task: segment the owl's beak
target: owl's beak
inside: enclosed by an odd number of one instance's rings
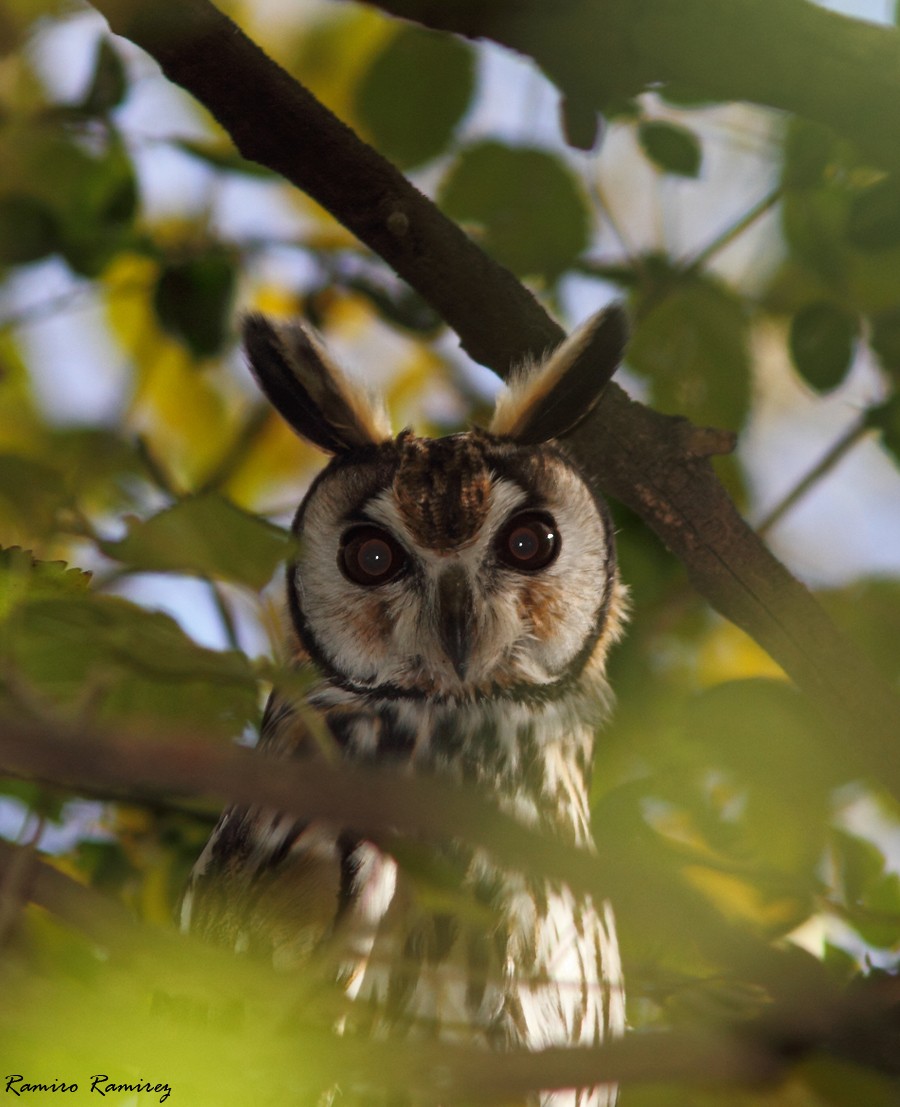
[[[474,601],[465,571],[460,565],[452,565],[445,570],[438,581],[438,632],[443,649],[450,660],[459,679],[464,678],[472,651],[474,622]]]

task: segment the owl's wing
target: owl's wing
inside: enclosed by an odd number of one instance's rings
[[[334,932],[345,904],[353,874],[350,856],[357,843],[320,820],[305,821],[258,807],[230,807],[222,815],[192,871],[180,908],[181,927],[208,940],[262,956],[281,966],[301,961]],[[261,746],[278,756],[311,756],[315,746],[301,714],[276,693],[271,694],[263,720]]]

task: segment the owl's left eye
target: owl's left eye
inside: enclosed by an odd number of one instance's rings
[[[342,572],[351,582],[365,586],[373,586],[386,583],[397,578],[407,566],[408,558],[405,550],[389,532],[372,525],[363,525],[349,529],[342,537],[338,558],[338,564]]]
[[[524,512],[511,518],[498,536],[496,547],[498,559],[508,567],[522,571],[533,571],[543,569],[554,561],[559,552],[561,541],[559,532],[552,517],[542,512]]]

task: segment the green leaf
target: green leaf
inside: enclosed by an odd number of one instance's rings
[[[881,432],[883,445],[893,456],[896,463],[900,463],[900,394],[895,394],[882,404],[869,409],[866,413],[865,420],[868,426]]]
[[[879,359],[884,369],[892,375],[896,381],[900,382],[900,308],[893,308],[878,314],[871,319],[870,346]]]
[[[685,415],[699,423],[735,428],[741,426],[749,409],[750,386],[750,362],[747,344],[746,322],[741,302],[723,286],[706,278],[682,278],[646,309],[635,312],[638,321],[627,355],[629,366],[650,378],[654,403],[669,413]]]
[[[900,581],[886,577],[858,581],[838,590],[817,591],[817,598],[840,627],[881,671],[884,679],[893,682],[900,671]],[[900,409],[900,401],[894,400],[895,409]]]
[[[231,253],[219,248],[214,248],[202,256],[166,265],[160,275],[154,294],[154,308],[163,328],[183,342],[197,359],[219,354],[229,337],[232,308],[237,275],[235,260]]]
[[[868,893],[882,878],[885,866],[885,857],[881,850],[871,841],[835,827],[831,832],[830,841],[833,863],[836,867],[838,880],[844,896],[848,904],[855,904],[864,899]]]
[[[845,189],[829,183],[817,189],[792,190],[785,195],[782,205],[783,228],[789,247],[798,260],[829,284],[844,287],[849,264],[846,228],[849,197]]]
[[[709,688],[687,702],[684,718],[684,740],[698,752],[698,770],[705,781],[715,771],[726,773],[734,793],[742,798],[739,808],[723,827],[734,836],[736,849],[749,851],[753,858],[781,872],[791,872],[803,879],[804,887],[794,886],[791,894],[811,893],[828,826],[831,790],[853,767],[824,756],[819,736],[820,721],[806,700],[787,682],[757,678],[725,682]]]
[[[441,318],[422,298],[405,284],[391,287],[365,276],[350,276],[343,282],[344,286],[365,297],[385,320],[414,333],[429,336],[435,334],[443,325]]]
[[[71,498],[61,474],[55,469],[41,462],[15,455],[0,455],[0,520],[17,527],[31,535],[38,537],[46,536],[55,529],[59,511],[70,504]]]
[[[832,302],[819,301],[803,307],[792,319],[789,337],[789,348],[794,364],[807,383],[820,392],[827,392],[837,387],[844,379],[854,359],[860,326],[856,314]]]
[[[48,436],[45,450],[46,456],[52,457],[69,492],[81,505],[88,501],[106,508],[117,508],[134,501],[137,478],[147,477],[145,462],[134,442],[111,430],[97,427],[66,427],[53,430]]]
[[[822,183],[829,165],[835,160],[837,141],[833,132],[825,126],[795,117],[789,124],[785,140],[782,184],[787,189],[804,189],[817,187]]]
[[[138,190],[133,164],[124,144],[116,132],[106,133],[106,147],[101,151],[87,151],[74,143],[59,141],[48,143],[34,155],[32,172],[35,180],[45,180],[46,184],[39,192],[54,206],[60,225],[63,255],[75,272],[88,277],[96,277],[120,248],[130,240],[131,226],[138,206]]]
[[[638,130],[638,138],[645,155],[664,172],[695,179],[699,174],[702,162],[702,150],[697,136],[684,127],[661,121],[648,121],[640,124]]]
[[[69,568],[64,561],[48,562],[34,559],[30,552],[17,547],[0,548],[0,620],[7,617],[16,604],[28,600],[81,594],[86,590],[92,575],[77,568]]]
[[[495,141],[483,141],[464,149],[440,186],[439,203],[449,216],[468,225],[487,251],[519,276],[545,275],[550,281],[558,277],[588,245],[590,222],[586,201],[578,181],[560,159],[542,150],[510,147]]]
[[[444,151],[471,101],[475,83],[475,59],[472,47],[454,36],[427,31],[413,26],[401,26],[377,53],[356,87],[354,99],[355,114],[377,148],[401,168],[408,169],[428,161]]]
[[[846,1061],[822,1051],[815,1053],[799,1065],[791,1085],[797,1088],[799,1102],[817,1107],[879,1107],[896,1107],[898,1094],[897,1077],[885,1074],[863,1064]]]
[[[17,604],[0,632],[0,659],[4,673],[13,673],[18,685],[32,689],[32,694],[53,704],[58,711],[83,718],[89,704],[92,717],[101,721],[126,720],[134,724],[147,720],[186,722],[207,732],[236,736],[257,714],[257,688],[252,666],[242,653],[208,650],[195,644],[168,615],[146,610],[122,598],[88,592],[81,596],[39,599]]]
[[[716,103],[716,99],[709,94],[688,83],[677,81],[669,81],[659,87],[658,92],[662,99],[668,103],[681,108],[695,109],[709,106]]]
[[[29,263],[44,257],[55,251],[59,245],[59,229],[53,210],[37,196],[14,193],[0,198],[0,265],[13,265]]]
[[[850,205],[846,231],[848,239],[853,246],[864,251],[882,251],[900,245],[900,181],[895,177],[885,177],[853,197]]]
[[[96,115],[106,114],[122,102],[128,89],[125,69],[122,59],[108,38],[104,37],[99,41],[95,55],[94,66],[90,85],[78,107],[87,114]]]
[[[100,543],[103,552],[137,570],[185,573],[227,580],[259,590],[270,580],[277,566],[289,554],[290,544],[286,532],[238,508],[216,493],[208,493],[192,498],[186,499],[144,521],[131,521],[127,536],[120,541]]]
[[[588,102],[582,101],[575,97],[565,96],[560,103],[560,116],[566,142],[575,149],[590,151],[598,144],[603,128],[603,120],[595,106]]]
[[[900,878],[896,873],[886,871],[886,860],[880,848],[868,839],[837,829],[832,832],[831,850],[832,861],[847,910],[847,918],[867,943],[880,947],[890,947],[896,944],[900,926]]]

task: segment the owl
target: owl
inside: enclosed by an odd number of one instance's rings
[[[329,756],[309,718],[320,719],[333,755],[355,764],[395,764],[400,772],[431,774],[491,793],[506,814],[566,844],[592,851],[589,793],[596,730],[609,709],[606,654],[622,630],[626,593],[617,573],[612,524],[603,501],[558,439],[591,410],[621,357],[627,330],[622,312],[614,307],[590,319],[541,363],[521,370],[497,403],[490,426],[435,439],[391,432],[382,406],[351,384],[310,330],[252,315],[244,323],[244,341],[250,367],[267,398],[300,436],[332,457],[301,502],[293,524],[297,553],[286,572],[291,664],[311,674],[304,703],[274,690],[264,716],[259,746],[267,756],[295,759]],[[608,905],[574,893],[564,884],[498,868],[487,851],[449,841],[437,849],[481,914],[434,906],[396,860],[354,827],[304,820],[269,810],[233,807],[223,814],[194,869],[182,906],[182,926],[208,939],[265,957],[284,970],[300,970],[326,948],[359,1027],[506,1049],[595,1044],[624,1030],[623,984],[613,917]],[[543,1092],[540,1103],[557,1107],[600,1107],[616,1100],[613,1087]]]

